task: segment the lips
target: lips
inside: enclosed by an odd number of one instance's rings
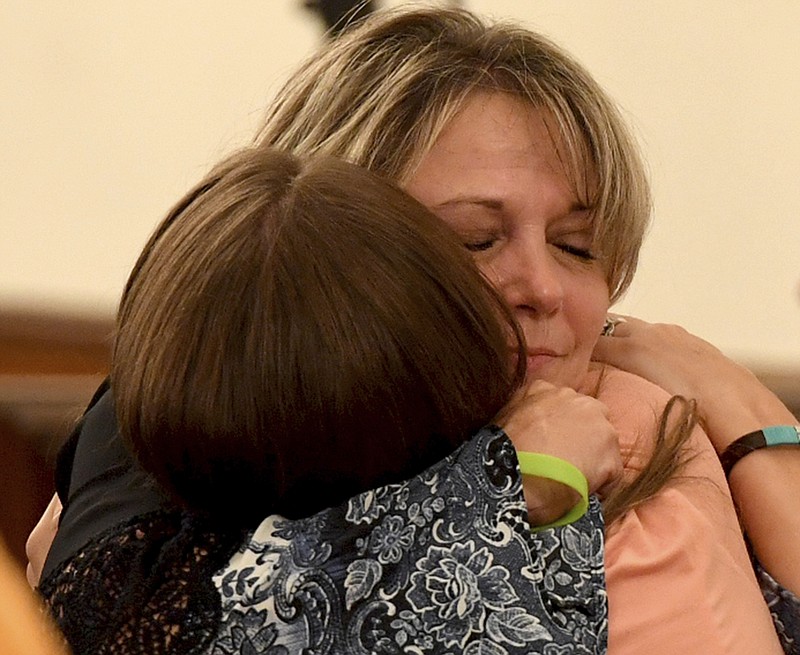
[[[544,356],[545,357],[556,357],[561,356],[554,351],[549,349],[543,348],[538,348],[536,349],[528,349],[526,354],[528,358]]]
[[[543,347],[529,348],[526,351],[525,355],[527,375],[531,378],[536,379],[548,379],[548,372],[553,364],[562,360],[564,356],[553,349]],[[517,353],[512,351],[512,359],[516,362]]]
[[[525,355],[527,359],[548,358],[558,358],[563,356],[556,351],[546,348],[536,348],[532,349],[530,348],[526,350]],[[518,355],[518,351],[515,349],[511,349],[511,354],[515,359]]]
[[[533,349],[526,352],[526,367],[528,375],[534,378],[547,378],[546,373],[553,363],[557,362],[561,359],[561,355],[550,349]]]

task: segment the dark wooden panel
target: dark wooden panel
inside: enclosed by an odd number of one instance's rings
[[[113,323],[110,318],[87,318],[37,312],[9,311],[0,311],[0,374],[63,374],[68,375],[91,374],[103,374],[108,370]]]
[[[26,561],[24,547],[28,535],[46,506],[49,499],[53,492],[52,476],[53,472],[52,462],[29,440],[27,435],[17,430],[8,418],[0,416],[0,518],[0,533],[10,552],[21,566]]]
[[[0,311],[0,533],[21,566],[25,563],[24,543],[53,492],[53,469],[55,454],[97,386],[107,374],[110,358],[110,343],[113,325],[110,319],[58,315],[39,312]]]

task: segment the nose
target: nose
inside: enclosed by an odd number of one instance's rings
[[[546,243],[520,243],[512,249],[509,245],[501,261],[495,262],[495,275],[498,288],[509,305],[516,311],[530,312],[542,316],[552,315],[561,309],[564,297],[564,288],[559,265],[553,258]]]

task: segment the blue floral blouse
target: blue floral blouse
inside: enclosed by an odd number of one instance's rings
[[[515,653],[598,654],[606,650],[607,606],[603,570],[603,521],[596,501],[583,519],[567,527],[532,533],[522,492],[515,451],[507,437],[497,429],[485,429],[451,456],[409,481],[367,492],[306,520],[290,521],[273,516],[265,520],[213,579],[223,603],[220,630],[207,652],[217,655],[236,653],[358,653],[386,653],[504,655]]]
[[[586,516],[570,526],[531,533],[514,448],[502,430],[486,428],[444,460],[409,481],[369,491],[307,519],[292,521],[270,516],[253,532],[235,535],[217,531],[192,516],[176,511],[156,511],[107,530],[45,579],[39,589],[76,655],[186,653],[254,655],[327,654],[506,655],[527,653],[600,655],[607,650],[607,604],[603,569],[603,522],[598,502],[592,503]]]

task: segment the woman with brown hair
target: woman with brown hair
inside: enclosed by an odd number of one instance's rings
[[[706,355],[688,363],[678,350],[650,351],[649,364],[608,347],[602,351],[611,361],[648,375],[667,388],[683,387],[695,399],[711,437],[692,429],[691,413],[669,417],[668,393],[608,366],[601,374],[589,363],[598,340],[623,348],[650,333],[632,321],[608,338],[599,337],[609,306],[625,291],[633,275],[650,210],[649,192],[640,158],[612,102],[580,65],[539,35],[512,26],[484,23],[469,12],[437,9],[382,14],[363,23],[317,53],[289,80],[269,111],[257,144],[302,154],[336,155],[393,179],[452,227],[510,308],[525,337],[528,380],[545,380],[559,389],[532,387],[541,408],[565,388],[589,392],[608,405],[620,442],[610,449],[566,431],[554,434],[532,407],[527,418],[539,452],[560,455],[585,472],[591,491],[603,494],[608,525],[606,559],[611,612],[609,649],[613,652],[766,652],[777,647],[750,566],[724,476],[715,457],[741,434],[773,423],[794,423],[793,417],[756,382],[729,374],[732,363]],[[796,454],[769,447],[735,465],[737,501],[752,508],[741,515],[757,556],[789,589],[800,590],[797,572],[785,564],[800,542],[796,529],[787,530],[782,553],[769,547],[775,535],[757,516],[792,513],[786,498],[796,497]],[[97,462],[97,455],[83,456],[91,437],[80,436],[63,521],[49,561],[50,571],[103,527],[162,502],[137,484],[119,483],[116,499],[129,493],[118,514],[93,500],[113,485],[84,462]],[[575,502],[571,492],[532,479],[530,486],[533,523],[547,523]],[[756,456],[789,474],[761,478],[744,475]],[[106,416],[100,435],[113,432],[113,414],[107,394],[85,424]],[[623,485],[611,485],[619,466],[619,447],[627,460]],[[647,603],[641,603],[642,579],[655,589]],[[797,616],[796,600],[787,590],[782,601]],[[672,343],[672,349],[693,346],[689,338]],[[734,398],[736,412],[724,407],[724,398]],[[760,571],[765,586],[775,583]]]
[[[177,509],[145,514],[105,532],[45,583],[41,589],[75,652],[246,652],[260,644],[297,652],[310,647],[325,652],[374,652],[390,633],[435,653],[504,639],[516,653],[537,643],[572,648],[577,638],[546,606],[553,591],[532,583],[530,576],[546,562],[585,576],[582,590],[560,582],[557,596],[574,604],[559,613],[584,626],[578,642],[595,650],[604,650],[605,598],[602,571],[602,523],[597,502],[571,532],[593,546],[573,564],[551,534],[545,543],[531,533],[515,449],[502,429],[490,425],[524,381],[524,338],[501,297],[482,276],[452,231],[411,197],[373,173],[330,158],[303,159],[264,148],[251,148],[226,159],[180,201],[155,232],[133,269],[119,307],[111,377],[121,433],[142,466],[163,488]],[[558,405],[568,424],[614,436],[601,402],[571,392]],[[533,401],[522,397],[501,423],[514,426],[515,446],[524,451],[530,435],[523,418]],[[456,590],[430,591],[442,576],[451,577]],[[565,462],[544,458],[546,466],[559,466],[584,479]],[[394,625],[395,617],[408,615],[406,627]]]
[[[143,465],[182,504],[239,528],[253,526],[270,514],[303,519],[369,489],[408,478],[450,454],[467,437],[491,422],[523,380],[522,358],[516,368],[508,366],[509,336],[516,327],[499,297],[482,278],[449,229],[431,217],[415,200],[371,174],[335,160],[305,161],[274,151],[249,149],[222,162],[176,208],[156,231],[134,267],[119,307],[111,375],[120,429]]]

